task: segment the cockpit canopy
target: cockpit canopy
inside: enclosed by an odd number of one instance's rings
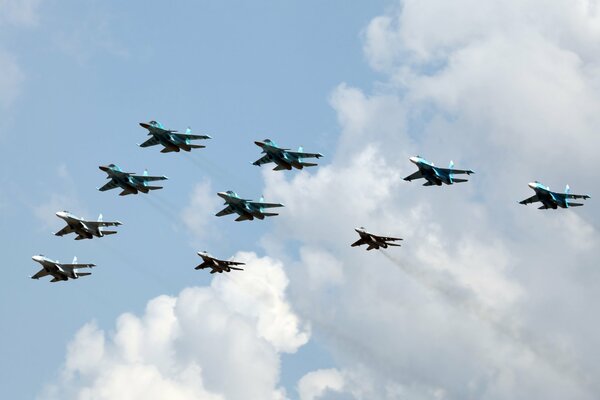
[[[231,196],[238,198],[239,198],[239,195],[235,192],[230,190],[229,189],[226,193]]]

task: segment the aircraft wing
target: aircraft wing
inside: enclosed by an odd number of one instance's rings
[[[73,232],[73,228],[71,226],[67,225],[62,229],[54,234],[57,236],[62,236],[66,234]]]
[[[164,180],[168,179],[167,177],[163,176],[136,176],[136,178],[145,182],[152,181]]]
[[[110,181],[98,189],[100,191],[105,191],[113,189],[119,187],[119,185],[113,180]]]
[[[38,279],[45,276],[49,275],[49,272],[42,268],[42,269],[32,276],[30,277],[33,279]]]
[[[143,143],[138,146],[143,147],[148,147],[156,145],[160,143],[158,139],[156,137],[152,136],[152,137]]]
[[[589,199],[590,197],[589,195],[585,195],[571,194],[566,194],[566,197],[570,199]]]
[[[365,239],[361,238],[359,239],[355,242],[350,245],[353,247],[354,247],[362,245],[367,243],[367,241]]]
[[[247,203],[255,207],[270,208],[279,207],[283,207],[283,204],[277,203],[266,203],[262,202],[248,201]]]
[[[404,178],[405,181],[411,181],[416,179],[423,178],[423,174],[422,174],[421,170],[419,170],[414,173]]]
[[[235,212],[234,208],[231,206],[227,206],[227,207],[217,213],[216,216],[222,216],[231,214]]]
[[[211,139],[211,137],[207,135],[199,135],[180,133],[173,133],[171,134],[183,140],[188,139],[192,140],[199,139]]]
[[[84,268],[91,268],[97,266],[94,264],[58,264],[61,268],[70,270]]]
[[[293,156],[300,158],[318,158],[323,157],[323,155],[319,153],[311,153],[301,152],[291,151],[287,151],[287,153]]]
[[[474,171],[470,170],[464,170],[449,168],[444,168],[434,167],[434,168],[447,174],[468,174],[466,175],[474,174]]]
[[[526,199],[519,202],[521,204],[525,204],[523,205],[534,203],[540,201],[537,195],[538,194],[531,196],[532,197]]]
[[[271,158],[268,154],[259,159],[254,162],[253,165],[257,165],[258,166],[272,162]]]
[[[118,221],[83,221],[83,224],[89,228],[95,227],[99,227],[116,226],[122,225],[122,223]]]
[[[377,236],[373,235],[374,236],[378,239],[382,241],[399,241],[404,240],[401,238],[385,237],[381,236]]]
[[[222,260],[218,260],[219,265],[220,264],[229,266],[234,265],[245,265],[245,263],[241,262],[232,261]],[[237,269],[239,268],[234,268]]]

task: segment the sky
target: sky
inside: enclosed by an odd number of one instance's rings
[[[25,399],[491,399],[593,399],[600,388],[600,325],[593,310],[600,300],[600,213],[596,204],[600,114],[600,3],[592,0],[455,0],[256,2],[229,1],[133,2],[0,0],[0,149],[4,162],[0,208],[5,270],[1,295],[0,387],[4,398]],[[138,122],[159,119],[166,127],[211,135],[206,148],[187,154],[161,154],[158,148],[137,148],[147,137]],[[270,138],[285,146],[324,154],[317,167],[302,171],[275,171],[250,165],[261,153],[252,141]],[[106,180],[98,165],[119,164],[124,170],[169,176],[162,190],[146,195],[119,197],[117,191],[98,192]],[[234,222],[232,217],[215,218],[222,204],[215,192],[228,190],[286,205],[277,216],[264,221]],[[401,180],[415,170],[408,157],[418,154],[444,167],[452,159],[457,167],[475,170],[468,183],[438,188]],[[54,213],[65,209],[85,218],[123,221],[117,235],[83,242],[51,235],[64,226]],[[517,202],[533,194],[526,184],[536,179],[561,192],[568,183],[574,192],[592,195],[583,208],[543,211]],[[97,264],[92,276],[55,284],[27,279],[39,269],[31,257],[37,253],[68,263],[73,257]],[[351,247],[357,226],[405,239],[401,248],[370,252]],[[248,264],[243,272],[213,276],[195,269],[200,249]]]

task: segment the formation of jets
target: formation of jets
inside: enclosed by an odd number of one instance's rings
[[[139,146],[144,147],[159,145],[163,146],[162,153],[186,151],[206,147],[190,141],[212,139],[207,135],[192,135],[189,127],[184,134],[164,128],[161,123],[153,120],[147,123],[139,123],[151,137]],[[321,153],[305,153],[301,147],[296,151],[280,147],[272,140],[266,139],[254,143],[262,149],[263,156],[252,164],[259,166],[270,163],[275,163],[275,171],[299,169],[318,165],[304,159],[324,157]],[[152,186],[148,182],[167,180],[167,176],[149,176],[147,170],[141,175],[122,171],[115,163],[98,167],[106,173],[110,181],[97,190],[105,191],[121,187],[121,196],[162,189],[162,186]],[[279,214],[265,211],[270,208],[284,207],[279,203],[266,203],[262,197],[257,201],[242,198],[232,190],[217,193],[224,201],[226,207],[215,215],[219,217],[235,213],[239,216],[234,221],[260,220]],[[438,186],[467,182],[466,179],[456,178],[455,175],[472,175],[474,171],[467,169],[455,169],[452,160],[448,168],[438,167],[418,155],[408,159],[417,166],[418,170],[403,180],[410,181],[417,179],[425,179],[424,186]],[[75,240],[98,238],[118,233],[104,228],[122,225],[119,221],[103,221],[101,213],[97,221],[86,220],[75,216],[67,211],[60,211],[55,214],[68,224],[54,235],[59,236],[75,233]],[[51,282],[64,281],[90,275],[90,272],[78,272],[84,268],[92,268],[96,264],[79,264],[76,257],[71,264],[64,264],[41,255],[36,255],[31,258],[43,267],[30,278],[37,279],[49,275],[53,278]],[[589,195],[571,194],[568,184],[564,193],[553,192],[546,186],[536,181],[528,184],[536,194],[520,202],[525,205],[536,202],[542,202],[540,209],[552,209],[581,206],[584,204],[571,202],[572,199],[590,199]],[[367,231],[363,226],[355,229],[359,236],[358,240],[351,244],[352,247],[367,245],[366,250],[386,248],[390,246],[400,246],[401,238],[378,235]],[[210,268],[210,274],[244,270],[236,266],[246,265],[242,262],[217,259],[205,251],[196,253],[204,260],[195,270]]]

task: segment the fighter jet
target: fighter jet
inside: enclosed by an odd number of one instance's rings
[[[399,238],[380,236],[367,232],[363,226],[354,230],[360,235],[360,239],[350,245],[353,247],[368,244],[367,250],[378,249],[381,247],[386,248],[389,246],[401,246],[400,244],[392,243],[387,243],[393,241],[400,241],[404,239]]]
[[[63,264],[58,261],[53,261],[42,255],[36,255],[31,258],[42,265],[42,269],[32,276],[30,277],[33,279],[38,279],[47,275],[53,276],[53,279],[49,282],[65,281],[69,279],[76,279],[82,276],[90,275],[92,273],[86,272],[79,272],[78,270],[82,268],[91,268],[95,266],[95,264],[85,264],[77,263],[77,257],[74,257],[72,264]]]
[[[113,222],[103,221],[102,213],[100,214],[97,221],[88,221],[78,217],[66,211],[60,211],[55,214],[67,223],[67,226],[54,234],[57,236],[62,236],[74,232],[77,234],[74,240],[91,239],[94,237],[102,237],[106,235],[116,234],[117,231],[104,230],[103,228],[109,226],[118,226],[123,224],[118,221]]]
[[[261,165],[273,162],[278,165],[273,170],[290,170],[293,168],[302,169],[305,167],[316,166],[316,163],[310,163],[302,161],[305,158],[319,158],[324,156],[319,153],[305,153],[300,146],[297,152],[278,147],[276,143],[268,138],[262,141],[255,141],[256,145],[262,148],[262,153],[266,153],[263,157],[253,163],[253,165],[261,166]]]
[[[442,168],[438,167],[419,156],[415,156],[408,159],[415,164],[419,169],[418,171],[404,178],[407,181],[411,181],[415,179],[424,178],[427,182],[422,185],[425,186],[431,186],[435,185],[440,186],[444,183],[449,185],[456,183],[467,182],[466,179],[453,178],[455,174],[465,174],[469,175],[475,173],[471,170],[464,170],[454,169],[454,164],[451,160],[448,168]]]
[[[239,216],[235,221],[253,220],[256,218],[262,220],[266,217],[279,215],[276,213],[264,212],[264,208],[283,207],[283,205],[279,203],[265,203],[263,198],[261,197],[259,201],[254,201],[240,198],[235,192],[231,191],[226,192],[218,192],[217,194],[225,200],[226,207],[215,215],[219,217],[233,213],[237,213]]]
[[[148,123],[140,123],[138,124],[149,131],[148,135],[153,136],[149,139],[138,146],[143,147],[148,147],[160,144],[165,147],[160,151],[163,153],[174,152],[178,152],[182,149],[188,152],[194,148],[205,148],[206,146],[202,145],[192,144],[190,140],[205,139],[211,139],[211,137],[207,135],[195,135],[191,134],[191,130],[188,126],[185,133],[178,133],[177,131],[165,129],[159,121],[151,121]]]
[[[169,179],[164,176],[148,176],[147,169],[142,176],[136,175],[133,173],[123,172],[116,164],[111,164],[107,166],[99,166],[100,169],[108,174],[107,179],[111,179],[108,183],[97,189],[101,191],[107,191],[119,187],[124,190],[119,194],[122,196],[132,194],[136,194],[139,192],[147,193],[152,190],[162,189],[162,186],[149,186],[148,182],[152,181]]]
[[[520,204],[526,205],[531,203],[540,202],[543,204],[538,209],[550,209],[548,208],[557,209],[558,207],[565,208],[584,205],[581,203],[573,203],[568,200],[571,199],[587,199],[591,197],[588,195],[584,195],[570,194],[570,188],[567,184],[564,193],[554,192],[550,191],[548,187],[537,181],[535,181],[528,184],[529,187],[534,190],[536,194],[533,196],[524,200],[520,201]]]
[[[244,270],[241,268],[232,267],[235,265],[245,265],[245,263],[241,262],[222,260],[217,259],[213,257],[205,251],[196,253],[203,259],[203,262],[195,268],[196,270],[208,268],[212,268],[210,272],[212,274],[216,273],[231,272],[231,270]]]

